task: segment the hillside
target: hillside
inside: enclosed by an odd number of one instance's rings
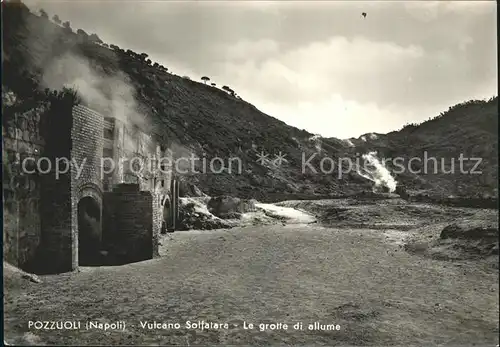
[[[350,139],[357,151],[376,150],[380,157],[389,158],[403,157],[407,163],[412,158],[421,158],[422,162],[415,160],[409,165],[414,172],[423,171],[418,175],[408,172],[396,175],[396,180],[405,182],[406,186],[418,190],[423,190],[430,194],[437,192],[443,195],[470,196],[497,195],[498,139],[498,98],[494,97],[488,101],[473,100],[456,105],[436,117],[419,124],[409,124],[400,130],[385,134],[365,134],[356,139]],[[463,157],[463,171],[460,170],[460,157],[461,153]],[[424,165],[424,158],[429,158],[426,171]],[[434,173],[435,164],[438,170]],[[432,158],[436,158],[436,165]],[[481,158],[480,162],[475,158]]]
[[[87,104],[100,111],[120,117],[119,112],[125,110],[142,127],[172,149],[176,157],[189,157],[192,153],[201,158],[223,157],[227,167],[230,158],[239,157],[243,165],[241,172],[232,172],[195,174],[183,174],[181,178],[196,185],[209,195],[227,194],[266,200],[274,200],[348,194],[371,189],[373,183],[362,177],[354,170],[339,176],[337,167],[329,173],[330,161],[338,162],[339,158],[355,158],[358,153],[377,151],[379,157],[398,157],[409,158],[427,151],[434,156],[449,158],[464,152],[464,156],[482,157],[482,175],[446,174],[418,175],[409,173],[395,174],[396,180],[410,190],[437,193],[441,195],[496,195],[498,98],[458,105],[434,119],[415,126],[408,126],[399,131],[346,141],[333,138],[322,138],[291,126],[259,111],[250,101],[242,100],[235,92],[179,76],[165,67],[148,59],[147,53],[137,53],[101,41],[98,36],[55,23],[45,16],[32,13],[17,0],[3,5],[2,17],[4,29],[2,53],[3,73],[3,98],[8,96],[14,100],[10,105],[4,105],[4,114],[13,114],[8,109],[28,108],[40,94],[34,90],[60,89],[65,85],[74,86]],[[280,152],[286,155],[286,161],[278,167],[269,162],[262,165],[256,161],[260,152],[270,153],[269,159]],[[319,169],[321,158],[331,158],[325,165],[327,173],[302,172],[303,159],[312,157],[311,165]]]

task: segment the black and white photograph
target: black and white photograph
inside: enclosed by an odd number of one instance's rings
[[[3,345],[72,346],[499,346],[498,83],[498,46],[497,1],[178,0],[1,0],[2,59]]]

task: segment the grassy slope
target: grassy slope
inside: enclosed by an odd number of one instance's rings
[[[229,158],[235,156],[241,158],[244,166],[240,174],[193,175],[186,179],[199,185],[208,194],[231,194],[260,199],[274,199],[311,196],[315,194],[343,194],[370,188],[370,183],[353,173],[338,179],[336,173],[314,175],[301,173],[302,153],[308,158],[321,146],[321,152],[313,163],[317,167],[322,156],[335,158],[375,149],[385,156],[393,155],[412,156],[427,148],[438,156],[467,151],[486,158],[484,162],[486,174],[481,176],[461,175],[460,179],[443,175],[419,178],[409,174],[398,176],[402,183],[416,189],[441,189],[444,194],[456,194],[464,191],[463,186],[468,186],[466,193],[494,193],[497,161],[496,144],[497,101],[458,107],[441,117],[414,128],[379,136],[379,140],[357,141],[357,148],[349,148],[346,143],[336,139],[311,140],[312,134],[295,128],[263,113],[249,103],[231,96],[222,90],[183,78],[161,70],[144,61],[133,58],[123,50],[115,48],[114,50],[79,40],[77,35],[67,31],[45,19],[24,11],[22,15],[10,8],[4,8],[4,27],[4,45],[2,55],[5,73],[3,84],[22,95],[26,84],[16,82],[30,77],[37,84],[44,66],[57,56],[69,51],[88,59],[91,65],[109,75],[123,70],[136,90],[136,97],[143,107],[140,112],[152,121],[152,129],[162,142],[169,142],[180,156],[192,152],[200,156]],[[255,162],[257,153],[262,150],[271,153],[284,152],[289,162],[278,169],[261,166]]]

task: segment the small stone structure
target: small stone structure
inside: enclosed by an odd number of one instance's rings
[[[134,158],[148,159],[156,166],[159,158],[168,155],[152,138],[135,126],[106,117],[84,106],[61,102],[54,104],[41,105],[24,113],[19,112],[5,120],[3,126],[3,141],[4,175],[3,186],[4,218],[4,260],[24,270],[40,273],[57,273],[75,270],[80,265],[95,265],[100,263],[101,254],[108,254],[108,258],[120,262],[137,261],[151,258],[158,254],[158,236],[161,227],[164,196],[169,193],[171,177],[168,166],[161,171],[152,169],[138,174],[130,171],[130,165],[118,165]],[[101,167],[114,161],[114,169]],[[61,157],[71,162],[64,171],[67,163]]]
[[[153,256],[158,256],[158,238],[160,233],[161,221],[161,209],[157,207],[159,206],[158,195],[148,191],[139,191],[139,184],[125,184],[118,184],[111,192],[104,192],[105,209],[105,217],[103,221],[103,237],[102,248],[106,250],[111,255],[113,264],[122,264],[150,259]]]

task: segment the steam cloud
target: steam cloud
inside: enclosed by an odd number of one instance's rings
[[[146,118],[138,112],[139,106],[135,97],[135,89],[130,83],[125,73],[119,72],[110,75],[91,66],[88,60],[74,54],[67,53],[62,56],[51,61],[43,70],[42,83],[45,87],[52,89],[60,89],[63,87],[75,88],[78,92],[83,101],[91,107],[99,110],[110,116],[127,124],[132,124],[141,127],[146,125]]]
[[[148,117],[139,112],[140,106],[135,97],[135,89],[125,74],[121,71],[111,74],[105,72],[98,66],[93,67],[88,59],[71,53],[67,53],[55,59],[44,67],[42,78],[42,84],[46,87],[52,89],[60,89],[64,87],[75,88],[85,104],[106,116],[111,117],[125,124],[128,131],[119,134],[119,138],[122,139],[124,148],[131,149],[137,147],[137,137],[129,131],[135,132],[132,126],[136,126],[143,130],[148,128]],[[124,169],[118,164],[119,176],[123,179]]]
[[[391,175],[387,168],[383,165],[377,157],[377,152],[369,152],[369,153],[361,155],[365,162],[365,164],[369,166],[371,170],[367,170],[366,168],[358,168],[358,174],[363,177],[375,183],[374,190],[378,190],[382,187],[388,188],[391,193],[396,190],[397,182]]]
[[[60,89],[65,86],[75,88],[84,102],[93,108],[128,125],[134,125],[144,129],[148,127],[148,116],[142,114],[138,111],[142,105],[138,103],[135,97],[135,89],[130,82],[127,76],[122,71],[112,74],[107,74],[98,67],[93,67],[88,60],[74,54],[68,53],[54,60],[44,68],[42,82],[45,88]],[[176,158],[188,158],[192,155],[188,148],[176,143],[171,143],[170,153]],[[132,134],[120,134],[119,138],[123,138],[125,148],[133,148],[137,145],[137,141]],[[190,170],[189,163],[181,163],[179,170]],[[123,168],[119,165],[120,175],[123,175]]]
[[[354,143],[349,139],[344,139],[346,140],[342,140],[347,144],[348,147],[355,147]]]

